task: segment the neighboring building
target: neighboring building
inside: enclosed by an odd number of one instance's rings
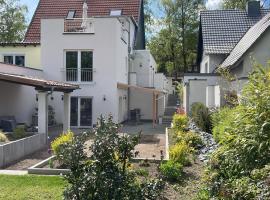
[[[97,123],[97,118],[102,115],[107,116],[111,113],[115,121],[120,123],[130,119],[130,110],[140,109],[142,119],[157,122],[158,117],[163,115],[166,102],[166,95],[168,88],[166,77],[161,74],[156,73],[156,64],[150,52],[145,49],[144,12],[142,0],[117,0],[113,1],[107,0],[100,1],[82,0],[71,0],[67,2],[63,0],[40,0],[35,13],[27,31],[24,42],[19,44],[3,44],[0,48],[0,53],[4,62],[12,64],[18,64],[10,59],[16,60],[16,56],[24,56],[24,66],[41,69],[43,78],[47,80],[56,80],[60,82],[66,82],[72,85],[79,85],[80,90],[76,90],[67,97],[54,92],[53,88],[49,91],[51,98],[46,99],[55,111],[55,118],[58,123],[63,123],[68,118],[71,127],[80,128],[89,128]],[[64,98],[70,98],[69,107],[70,111],[68,115],[64,115],[66,107],[62,106]],[[25,117],[31,120],[30,112],[28,111]]]
[[[198,45],[198,53],[197,64],[200,68],[200,74],[185,74],[184,80],[185,86],[185,100],[184,102],[187,113],[190,109],[192,103],[199,102],[203,103],[209,107],[218,107],[225,102],[224,101],[223,96],[227,89],[222,83],[222,78],[217,73],[218,67],[227,65],[229,60],[231,62],[234,58],[239,56],[238,53],[244,50],[246,46],[251,47],[250,42],[253,41],[250,32],[256,26],[255,24],[260,22],[269,13],[269,10],[260,8],[260,1],[249,1],[246,10],[212,10],[202,11],[200,15],[199,40]],[[264,54],[258,53],[269,48],[269,43],[265,42],[264,47],[258,47],[258,49],[253,49],[249,52],[254,51],[255,55],[260,54],[264,59],[268,59],[265,54],[267,54],[265,50]],[[250,60],[244,59],[247,62],[242,62],[245,69],[250,69],[249,65]],[[250,35],[248,39],[244,39],[246,34]],[[264,60],[257,56],[259,62]],[[231,72],[238,73],[236,68]]]

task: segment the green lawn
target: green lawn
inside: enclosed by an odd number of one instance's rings
[[[66,184],[62,177],[52,176],[16,176],[0,175],[0,199],[7,200],[59,200],[63,198],[62,195],[64,188]]]

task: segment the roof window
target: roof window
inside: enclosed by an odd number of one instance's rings
[[[75,16],[76,11],[74,10],[70,10],[69,12],[68,10],[67,19],[73,19]]]
[[[114,9],[116,10],[111,10],[110,12],[110,16],[121,16],[122,14],[122,10],[120,9]]]

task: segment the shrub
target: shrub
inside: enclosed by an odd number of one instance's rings
[[[198,149],[202,147],[203,146],[203,142],[201,137],[197,134],[193,132],[189,131],[190,132],[178,132],[177,134],[177,138],[178,142],[184,141],[187,144],[191,147],[195,149]]]
[[[235,124],[236,119],[234,118],[236,117],[239,110],[238,108],[231,108],[225,107],[221,109],[218,112],[212,113],[211,118],[213,128],[212,130],[213,136],[217,143],[218,142],[222,142],[222,141],[227,139],[231,134],[233,130],[233,127],[237,126],[237,124]]]
[[[188,124],[188,117],[186,115],[182,115],[176,114],[173,116],[173,127],[174,131],[184,131]]]
[[[8,142],[9,141],[7,137],[4,133],[0,131],[0,142]]]
[[[191,116],[197,126],[201,129],[206,132],[210,132],[211,130],[211,125],[210,112],[209,110],[204,104],[200,103],[193,103],[191,107]]]
[[[167,180],[171,181],[175,181],[179,180],[182,174],[183,170],[183,165],[182,165],[179,163],[175,162],[171,160],[165,162],[160,165],[160,169],[161,173]]]
[[[135,173],[140,176],[147,177],[149,176],[149,172],[145,169],[139,169],[135,170]]]
[[[16,127],[14,130],[14,131],[13,135],[14,139],[21,139],[25,137],[26,137],[26,133],[25,128],[24,126],[18,126],[20,127]]]
[[[65,152],[63,155],[64,162],[67,163],[71,170],[65,177],[68,183],[69,183],[64,193],[65,199],[93,199],[98,200],[121,199],[135,199],[133,200],[145,199],[154,200],[161,195],[164,184],[160,179],[149,181],[147,180],[142,183],[138,181],[135,176],[136,174],[129,169],[130,161],[134,155],[133,156],[134,147],[138,144],[139,138],[126,135],[120,135],[119,132],[120,125],[113,123],[112,116],[106,121],[102,117],[94,130],[95,136],[93,143],[90,148],[92,153],[88,158],[87,156],[84,145],[88,137],[87,133],[74,138],[71,142],[64,144],[65,148]]]
[[[63,152],[66,145],[67,144],[71,143],[74,138],[74,134],[70,131],[66,132],[68,133],[64,133],[62,134],[51,143],[51,145],[53,152],[56,156],[59,161],[61,161],[62,160],[61,155]]]
[[[170,155],[170,159],[175,162],[179,163],[183,165],[188,165],[190,162],[190,156],[193,152],[193,149],[189,147],[189,145],[185,143],[187,142],[182,141],[172,146],[169,153]]]

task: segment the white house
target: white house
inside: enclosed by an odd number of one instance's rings
[[[60,0],[54,1],[40,0],[34,15],[22,44],[2,44],[0,51],[2,61],[11,64],[16,64],[17,57],[23,59],[22,68],[27,63],[38,63],[29,61],[33,59],[40,60],[39,72],[45,80],[53,80],[73,86],[75,85],[81,88],[64,94],[58,93],[53,88],[49,91],[50,97],[46,99],[46,103],[54,108],[56,122],[61,123],[68,121],[68,125],[65,129],[70,127],[81,128],[89,128],[97,123],[97,118],[101,115],[112,115],[115,121],[120,123],[129,119],[130,111],[134,109],[141,109],[141,119],[157,122],[158,117],[163,115],[166,102],[167,84],[166,76],[156,73],[156,64],[150,52],[145,49],[144,16],[143,0],[90,1],[74,0],[68,1]],[[32,116],[29,108],[27,113],[23,115],[16,113],[18,117],[26,122],[30,123]],[[29,106],[33,110],[36,99],[35,92],[25,96],[30,99]],[[26,107],[25,100],[21,102],[14,101],[14,105],[20,104]],[[35,57],[31,57],[30,49],[36,52]],[[23,96],[25,91],[20,91]],[[38,97],[38,102],[42,101]],[[19,49],[23,45],[23,49]]]
[[[235,65],[244,65],[245,70],[241,71],[250,71],[250,61],[249,56],[252,50],[246,53],[248,49],[244,48],[247,43],[249,48],[255,43],[251,35],[250,31],[257,27],[257,29],[262,27],[255,24],[261,23],[264,18],[266,22],[266,16],[270,10],[261,8],[259,1],[249,1],[245,10],[208,10],[200,12],[200,25],[199,30],[198,53],[197,64],[200,68],[200,73],[193,73],[185,74],[184,78],[185,88],[185,94],[184,105],[188,113],[193,103],[198,102],[204,103],[207,107],[218,107],[224,103],[224,94],[230,92],[231,88],[228,88],[224,83],[223,79],[217,73],[217,69],[220,67],[231,67],[231,72],[236,75],[241,79],[246,79],[248,74],[245,74],[245,78],[242,76],[238,76],[239,67],[235,68]],[[259,62],[269,58],[265,50],[270,48],[267,41],[263,46],[253,50]],[[241,55],[239,53],[239,49],[241,49]]]

